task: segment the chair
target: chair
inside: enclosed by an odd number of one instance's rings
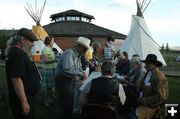
[[[82,114],[81,112],[82,119],[117,119],[117,111],[113,108],[105,105],[97,104],[89,104],[85,106],[82,108]]]
[[[8,111],[8,108],[7,103],[5,97],[5,93],[4,95],[5,88],[4,81],[2,80],[0,80],[0,103],[3,102],[4,102],[4,105],[7,111]]]

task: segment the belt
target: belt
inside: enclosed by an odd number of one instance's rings
[[[64,76],[58,76],[57,75],[56,80],[71,80],[71,79]]]

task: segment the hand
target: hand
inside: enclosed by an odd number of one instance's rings
[[[82,79],[83,81],[86,80],[87,77],[85,72],[83,72],[83,76]]]
[[[79,81],[79,77],[77,75],[75,80],[78,81]]]
[[[30,104],[29,106],[28,102],[24,102],[23,104],[22,102],[22,106],[21,104],[23,111],[24,116],[25,115],[29,114],[30,110]]]
[[[124,79],[120,79],[121,83],[125,83],[128,82]]]

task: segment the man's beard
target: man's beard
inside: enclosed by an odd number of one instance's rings
[[[25,53],[29,56],[30,56],[31,52],[31,47],[29,47],[25,45],[23,48]]]

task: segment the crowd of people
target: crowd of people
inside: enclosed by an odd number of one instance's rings
[[[60,119],[71,119],[73,113],[81,113],[82,107],[88,104],[100,104],[112,107],[117,111],[119,115],[124,114],[129,119],[151,119],[155,117],[158,108],[167,100],[168,94],[168,83],[166,78],[158,68],[162,66],[162,63],[157,58],[156,54],[148,54],[146,59],[140,59],[139,54],[134,54],[130,60],[127,52],[115,51],[115,50],[111,42],[114,41],[113,37],[108,37],[103,50],[103,54],[104,58],[102,63],[97,56],[97,50],[101,45],[97,42],[92,42],[91,38],[81,36],[75,41],[76,45],[71,49],[65,50],[61,55],[57,55],[57,50],[53,48],[54,38],[51,36],[47,36],[44,41],[45,45],[42,51],[42,68],[40,73],[34,62],[30,59],[30,52],[33,45],[33,42],[37,40],[36,36],[29,30],[25,28],[21,28],[16,34],[11,37],[7,43],[6,54],[6,73],[8,85],[8,97],[10,106],[14,119],[35,119],[35,98],[41,85],[44,92],[45,98],[44,103],[47,108],[53,104],[53,98],[54,90],[56,89],[58,96],[60,115]],[[101,71],[101,76],[90,80],[81,92],[79,89],[85,82],[89,75],[94,75],[92,74],[97,71]]]

